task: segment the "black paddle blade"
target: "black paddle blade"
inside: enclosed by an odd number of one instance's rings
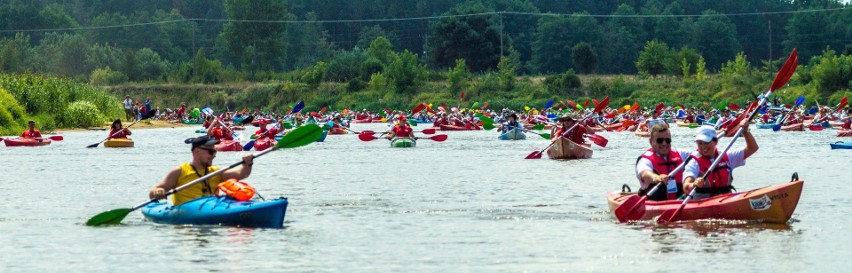
[[[86,148],[95,148],[99,146],[100,142],[98,143],[97,143],[86,146]]]
[[[133,210],[128,208],[120,208],[100,213],[89,219],[85,224],[88,226],[95,226],[113,224],[118,224]]]
[[[246,118],[241,121],[241,124],[247,124],[251,123],[254,119],[254,116],[250,116]]]

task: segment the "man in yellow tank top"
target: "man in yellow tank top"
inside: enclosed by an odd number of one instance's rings
[[[170,171],[163,180],[156,185],[149,193],[150,199],[161,199],[165,198],[165,193],[170,190],[188,183],[210,173],[215,172],[218,168],[211,165],[216,154],[215,145],[218,141],[206,135],[200,137],[187,139],[184,143],[191,144],[192,161],[184,163]],[[243,163],[240,167],[229,170],[200,183],[195,184],[172,195],[172,201],[174,205],[179,205],[185,202],[205,196],[215,195],[219,183],[231,179],[243,180],[249,176],[252,169],[253,157],[250,153],[243,156]]]

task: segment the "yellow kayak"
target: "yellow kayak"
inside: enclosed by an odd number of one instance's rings
[[[132,139],[126,138],[113,138],[115,139],[110,139],[105,142],[104,145],[106,147],[134,147],[134,142]]]

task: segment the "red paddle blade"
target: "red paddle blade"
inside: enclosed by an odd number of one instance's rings
[[[633,195],[628,198],[618,207],[614,211],[615,216],[619,221],[623,223],[632,220],[636,220],[640,218],[644,214],[645,208],[645,198],[637,195]],[[630,217],[633,215],[638,215],[638,217]]]
[[[371,141],[376,139],[378,138],[370,134],[358,134],[358,138],[363,141],[368,142],[366,141]]]
[[[446,140],[448,136],[446,134],[442,134],[440,135],[436,135],[428,138],[430,139],[437,142],[442,142]]]
[[[595,108],[594,107],[594,112],[600,112],[608,106],[609,102],[609,98],[608,96],[604,98],[604,100],[597,104]]]
[[[419,104],[412,109],[412,114],[417,113],[424,109],[424,108],[428,106],[424,103],[420,103],[422,104]]]
[[[56,141],[61,141],[65,139],[61,136],[57,135],[54,135],[49,137],[50,139]]]
[[[787,60],[777,74],[769,90],[770,93],[775,90],[783,86],[789,79],[794,73],[796,69],[798,61],[797,50],[794,48],[791,53]]]
[[[489,102],[485,102],[481,108],[482,109],[486,109],[490,106]]]
[[[324,106],[320,109],[319,113],[322,113],[326,111],[328,109],[326,108],[328,107]]]
[[[586,100],[583,104],[583,108],[587,108],[590,102],[591,101]]]
[[[592,99],[592,101],[595,105],[599,104],[599,101],[595,99]]]
[[[358,134],[361,134],[372,135],[376,133],[375,131],[369,130],[366,130],[362,131]]]
[[[734,135],[737,129],[739,129],[739,123],[744,119],[748,118],[752,111],[756,111],[757,105],[758,107],[757,101],[755,101],[750,104],[748,108],[734,120],[732,122],[728,123],[726,130],[726,135],[730,137]]]
[[[740,109],[738,105],[733,103],[732,103],[728,105],[728,108],[733,111],[738,111]]]
[[[679,209],[668,210],[664,211],[657,219],[656,222],[659,224],[663,224],[671,222],[676,219],[676,218],[680,213],[682,211],[682,207],[677,208]]]
[[[616,115],[615,113],[611,113],[604,116],[604,117],[608,119],[611,119],[615,117]]]
[[[540,159],[542,157],[541,152],[542,151],[534,151],[525,157],[525,159]]]
[[[433,134],[437,131],[433,128],[430,128],[422,130],[422,133],[425,134]]]
[[[665,107],[665,104],[661,102],[661,103],[658,104],[655,108],[656,111],[658,112],[662,111]]]
[[[602,136],[594,134],[595,135],[588,135],[589,139],[596,144],[602,147],[606,147],[609,140]]]
[[[630,108],[630,112],[632,113],[638,111],[640,107],[641,106],[637,103],[639,102],[635,102],[633,106]]]
[[[577,108],[576,103],[571,100],[567,100],[567,102],[570,106],[576,110]]]

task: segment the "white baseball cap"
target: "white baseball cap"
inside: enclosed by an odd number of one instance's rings
[[[715,137],[716,139],[716,131],[714,127],[708,125],[704,125],[699,128],[695,138],[696,141],[711,142]]]

